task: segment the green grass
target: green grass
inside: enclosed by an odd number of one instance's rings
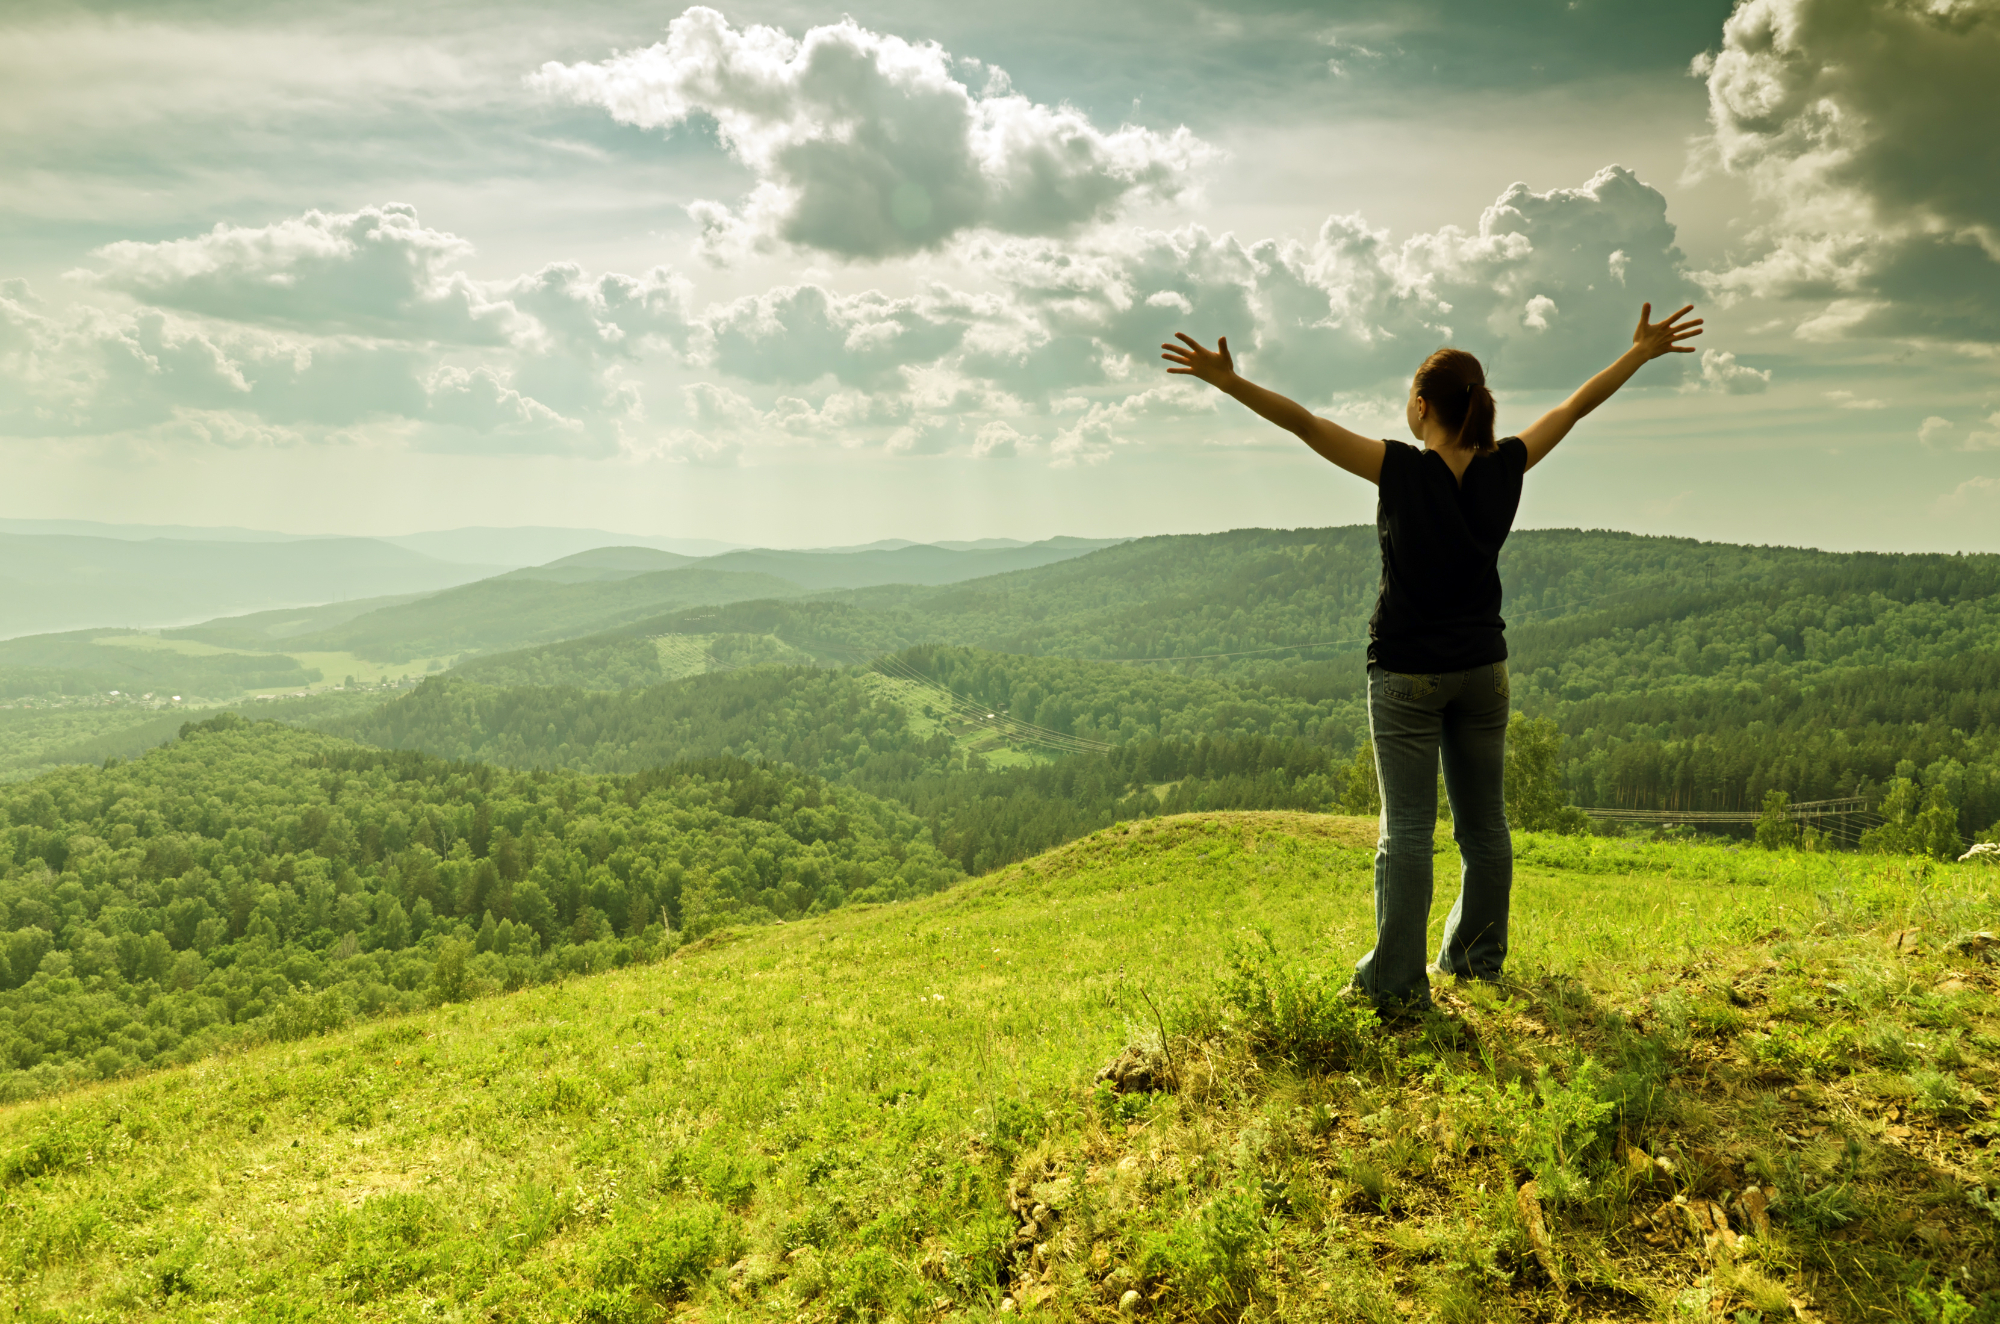
[[[1995,1220],[1966,1193],[2000,1195],[1985,1099],[2000,1039],[1991,966],[1951,946],[1966,930],[1994,925],[1993,871],[1710,847],[1523,837],[1509,987],[1448,989],[1429,1021],[1382,1030],[1333,995],[1370,931],[1371,822],[1297,815],[1224,813],[1119,827],[931,898],[705,940],[670,961],[241,1053],[0,1112],[0,1279],[20,1318],[533,1320],[991,1318],[1005,1294],[1028,1317],[1110,1320],[1125,1292],[1153,1319],[1779,1319],[1796,1299],[1817,1319],[1943,1320],[1995,1288]],[[1769,1233],[1705,1249],[1686,1229],[1711,1199],[1744,1231],[1748,1185],[1779,1190]],[[1117,1096],[1091,1074],[1128,1044],[1156,1056],[1171,1091]],[[1537,1248],[1516,1188],[1534,1179],[1549,1238]],[[1439,844],[1441,893],[1457,861]]]

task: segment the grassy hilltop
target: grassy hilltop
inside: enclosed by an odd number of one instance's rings
[[[1425,1023],[1380,1030],[1335,993],[1370,924],[1370,822],[1293,814],[1205,814],[1126,824],[928,898],[711,937],[666,961],[257,1048],[0,1112],[0,1288],[20,1319],[787,1319],[957,1318],[1364,1319],[1986,1320],[1997,1313],[2000,1178],[1989,1150],[2000,1016],[1981,927],[1996,927],[1993,871],[1913,861],[1522,836],[1513,985],[1451,988]],[[1123,1095],[1091,1076],[1126,1047],[1144,1072]],[[1450,843],[1439,842],[1440,886],[1456,874]]]

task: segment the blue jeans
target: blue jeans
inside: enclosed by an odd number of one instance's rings
[[[1357,963],[1356,985],[1380,1007],[1422,1009],[1430,1003],[1425,948],[1432,894],[1437,775],[1440,761],[1462,862],[1461,890],[1446,923],[1436,964],[1457,977],[1497,979],[1505,959],[1512,872],[1511,840],[1503,800],[1504,749],[1509,712],[1509,685],[1504,662],[1455,673],[1410,676],[1369,666],[1369,719],[1382,802],[1375,870],[1376,947]]]

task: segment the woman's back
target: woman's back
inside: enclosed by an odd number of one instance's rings
[[[1369,661],[1395,672],[1417,673],[1456,671],[1505,660],[1507,654],[1500,611],[1502,592],[1496,562],[1518,508],[1526,459],[1524,443],[1511,437],[1467,462],[1460,479],[1438,452],[1387,440],[1379,480],[1378,527],[1383,566],[1379,602],[1370,623]]]

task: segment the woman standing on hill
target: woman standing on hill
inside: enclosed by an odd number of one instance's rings
[[[1430,1002],[1425,938],[1433,891],[1432,849],[1439,756],[1462,859],[1461,891],[1445,926],[1436,968],[1457,977],[1496,980],[1505,960],[1512,867],[1511,841],[1502,796],[1509,693],[1497,558],[1516,514],[1524,473],[1542,460],[1570,430],[1656,356],[1694,351],[1679,342],[1701,334],[1700,319],[1683,322],[1692,305],[1655,324],[1646,303],[1628,351],[1517,436],[1494,440],[1495,405],[1478,359],[1463,350],[1440,348],[1417,369],[1407,405],[1407,425],[1423,447],[1358,435],[1236,374],[1225,336],[1212,352],[1184,333],[1162,348],[1173,374],[1195,375],[1296,436],[1326,460],[1379,486],[1378,525],[1383,564],[1379,599],[1368,630],[1368,713],[1382,800],[1375,874],[1376,947],[1357,963],[1356,987],[1384,1012],[1423,1010]]]

